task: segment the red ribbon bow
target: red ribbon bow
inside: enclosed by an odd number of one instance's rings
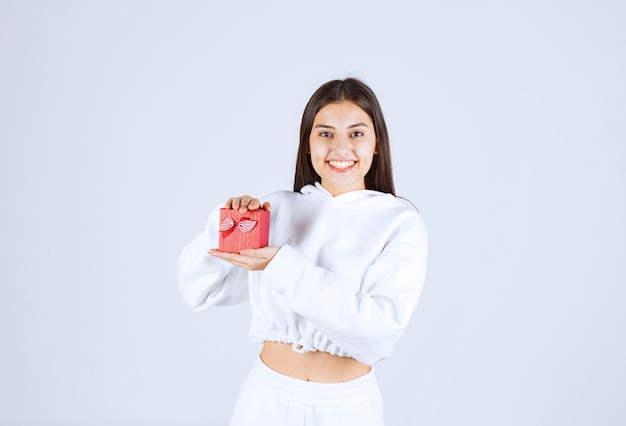
[[[236,226],[243,233],[247,233],[253,230],[258,222],[259,221],[248,219],[244,219],[238,222],[238,223],[234,221],[230,216],[221,221],[219,228],[219,231],[223,231],[223,232],[232,230]]]

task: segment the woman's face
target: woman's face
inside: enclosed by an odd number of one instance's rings
[[[374,156],[377,152],[377,141],[373,123],[368,114],[352,101],[339,101],[328,104],[318,111],[315,117],[309,140],[309,150],[313,167],[316,172],[321,178],[321,185],[334,196],[354,190],[365,189],[365,177],[371,166]]]

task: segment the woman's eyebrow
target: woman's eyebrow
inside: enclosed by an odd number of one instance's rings
[[[367,124],[366,124],[362,122],[358,122],[360,123],[353,124],[347,127],[347,128],[364,127],[368,128]],[[335,129],[334,127],[326,124],[321,123],[315,125],[314,128],[324,128]]]

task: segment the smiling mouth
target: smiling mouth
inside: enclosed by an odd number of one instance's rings
[[[348,161],[344,160],[340,161],[334,160],[327,161],[330,165],[332,167],[340,170],[347,169],[354,165],[356,161]]]

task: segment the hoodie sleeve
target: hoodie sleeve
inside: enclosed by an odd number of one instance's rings
[[[332,272],[314,264],[306,257],[289,245],[284,245],[279,251],[263,273],[263,280],[286,299],[293,310],[314,323],[330,340],[355,359],[370,365],[389,356],[405,329],[417,305],[425,279],[427,252],[427,235],[421,216],[415,213],[405,218],[375,262],[371,264],[359,286],[361,290],[357,293]]]
[[[248,274],[246,270],[219,259],[208,254],[208,250],[217,247],[219,235],[218,225],[219,221],[219,205],[210,215],[205,228],[190,244],[183,249],[177,264],[177,275],[179,287],[185,301],[193,310],[198,311],[217,305],[230,305],[240,303],[248,300]]]

